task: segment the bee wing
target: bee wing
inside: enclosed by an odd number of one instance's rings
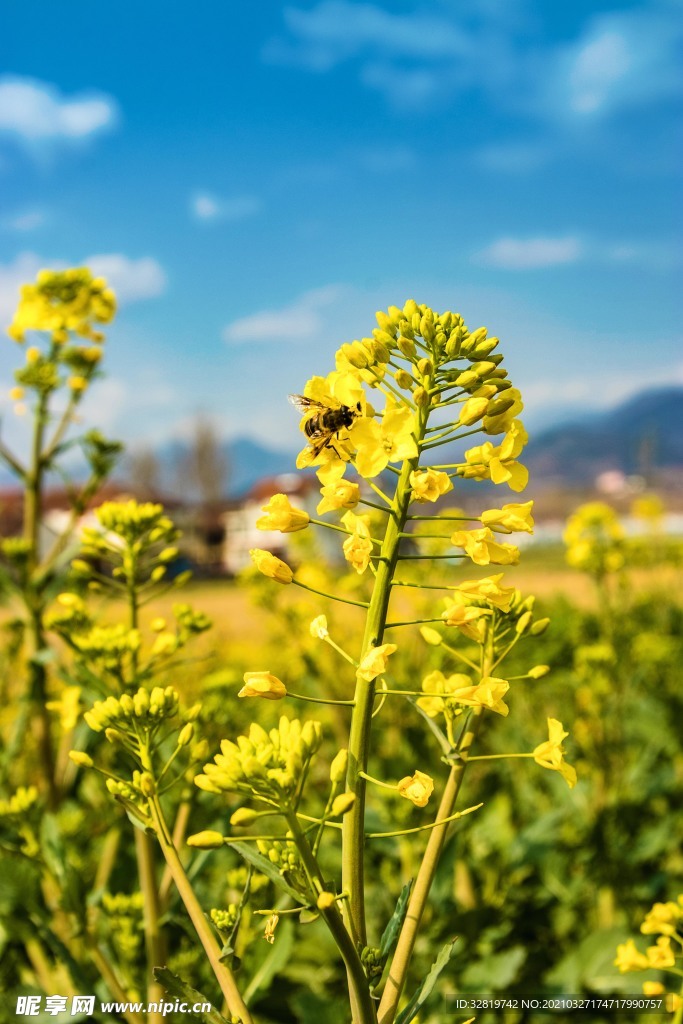
[[[290,394],[288,400],[300,413],[304,414],[312,410],[316,410],[324,408],[321,404],[302,395]]]

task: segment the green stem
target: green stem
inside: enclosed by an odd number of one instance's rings
[[[342,865],[342,888],[350,895],[345,905],[345,918],[348,929],[354,941],[367,944],[364,887],[364,827],[366,782],[359,773],[367,770],[370,747],[370,735],[377,682],[357,678],[354,696],[354,707],[350,729],[347,790],[355,795],[355,802],[343,820]],[[391,583],[397,564],[401,532],[405,524],[411,499],[410,474],[419,466],[419,455],[404,462],[398,480],[394,499],[391,504],[392,514],[388,520],[367,615],[361,650],[361,658],[372,648],[382,643],[391,591]],[[416,415],[416,437],[419,441],[424,433],[429,413],[427,408],[420,408]]]
[[[134,831],[136,856],[140,885],[143,897],[143,917],[147,966],[147,1001],[157,1003],[163,999],[164,988],[154,979],[153,970],[156,966],[165,966],[165,946],[159,923],[161,914],[156,877],[153,839],[136,827]],[[148,1019],[150,1024],[163,1024],[163,1015],[159,1012],[150,1012]]]
[[[476,737],[481,722],[482,708],[475,708],[472,713],[470,724],[458,745],[458,751],[465,759],[452,767],[446,784],[437,815],[411,895],[404,923],[401,930],[388,977],[378,1011],[378,1024],[393,1024],[409,966],[418,931],[443,848],[456,801],[461,787],[467,762],[467,754]]]
[[[361,602],[345,598],[341,598],[336,595],[321,591],[315,588],[309,586],[294,578],[291,583],[304,589],[323,597],[346,604],[358,607],[368,608],[368,602]]]
[[[47,671],[42,657],[47,651],[43,623],[45,600],[43,589],[35,578],[39,560],[39,533],[42,501],[43,473],[42,451],[48,412],[48,395],[42,392],[37,405],[33,431],[29,468],[25,475],[25,488],[23,534],[28,547],[27,557],[25,601],[29,617],[29,690],[39,757],[50,806],[54,807],[58,798],[49,714],[46,708],[47,694]]]
[[[241,1018],[242,1024],[254,1024],[253,1019],[240,994],[231,971],[221,960],[221,950],[213,931],[206,918],[189,881],[169,833],[158,798],[154,797],[149,800],[149,808],[155,827],[158,840],[177,889],[203,947],[226,1002],[230,1013]]]
[[[358,1024],[375,1024],[376,1016],[367,978],[354,941],[348,931],[336,903],[332,903],[329,907],[320,907],[320,912],[336,942],[346,966],[352,991],[352,999]],[[310,884],[314,892],[318,894],[327,891],[321,871],[311,849],[308,839],[301,827],[295,811],[290,808],[287,813],[287,822],[300,856]]]

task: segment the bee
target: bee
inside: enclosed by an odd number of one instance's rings
[[[353,407],[341,404],[338,408],[330,408],[317,401],[301,395],[289,395],[289,400],[306,419],[303,426],[303,430],[312,448],[312,457],[316,458],[326,447],[330,447],[339,454],[334,442],[342,430],[350,428],[356,418],[362,414],[362,409],[360,401]]]

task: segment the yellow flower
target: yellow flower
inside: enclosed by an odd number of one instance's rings
[[[661,982],[645,981],[642,986],[642,991],[645,996],[652,997],[662,996],[665,992],[665,987]]]
[[[495,447],[490,441],[465,452],[465,464],[462,471],[463,478],[491,479],[494,484],[508,483],[511,489],[518,492],[524,489],[528,480],[528,470],[516,461],[516,456],[520,454],[528,438],[521,421],[514,420],[500,445]]]
[[[266,671],[254,671],[244,673],[243,679],[245,684],[238,693],[238,697],[259,697],[269,700],[279,700],[287,696],[287,689],[280,679]]]
[[[9,396],[12,401],[18,402],[22,400],[25,395],[25,391],[23,387],[16,386],[10,389]]]
[[[515,587],[502,587],[498,584],[503,578],[503,573],[499,573],[479,580],[465,581],[458,585],[457,592],[461,595],[472,600],[484,601],[489,605],[504,612],[509,611],[515,594]]]
[[[467,686],[456,689],[450,695],[455,702],[468,706],[481,706],[505,717],[509,714],[509,707],[504,703],[503,698],[509,689],[509,682],[503,679],[495,677],[485,677],[475,686]]]
[[[277,531],[284,533],[296,532],[304,529],[309,525],[310,517],[305,511],[292,506],[287,496],[283,494],[274,494],[262,509],[266,514],[258,519],[256,523],[256,529]]]
[[[354,509],[360,500],[360,489],[359,484],[343,479],[346,466],[344,462],[338,460],[330,462],[323,466],[317,471],[317,475],[322,485],[321,490],[322,499],[317,506],[317,513],[321,514],[342,508],[347,509]]]
[[[405,777],[398,782],[397,787],[399,794],[410,801],[415,805],[419,807],[425,807],[434,789],[434,784],[432,778],[417,769],[413,775]]]
[[[613,964],[618,967],[621,973],[626,973],[631,971],[644,970],[650,967],[650,962],[646,956],[638,951],[633,939],[630,939],[625,943],[617,945],[617,956]]]
[[[454,489],[452,482],[445,472],[431,469],[422,471],[415,471],[410,474],[410,483],[413,499],[421,503],[437,501],[439,497]]]
[[[484,526],[496,532],[502,533],[523,532],[533,533],[534,521],[531,514],[534,502],[529,501],[525,503],[514,503],[506,504],[500,509],[493,509],[482,512],[481,519]]]
[[[379,646],[370,648],[361,661],[356,673],[357,677],[367,681],[371,681],[386,671],[387,663],[389,656],[397,650],[396,644],[384,644]]]
[[[261,549],[251,549],[250,552],[251,557],[256,567],[262,574],[283,584],[290,584],[293,579],[293,571],[286,563],[268,551]]]
[[[78,393],[84,391],[88,385],[88,381],[85,377],[78,375],[69,377],[68,381],[68,385],[73,392]]]
[[[326,616],[324,615],[319,615],[311,621],[309,629],[312,637],[320,639],[325,639],[329,634]]]
[[[456,627],[466,636],[476,642],[480,639],[480,625],[479,621],[485,617],[490,616],[491,612],[487,609],[467,604],[463,597],[446,598],[446,610],[441,614],[446,625]]]
[[[353,512],[349,511],[342,517],[341,521],[351,535],[343,542],[343,550],[345,558],[359,575],[367,569],[373,549],[369,526],[370,520],[370,515],[357,515]]]
[[[432,695],[418,698],[417,704],[429,717],[434,718],[440,713],[453,714],[454,709],[452,701],[448,700],[456,691],[467,687],[470,683],[469,677],[463,674],[456,673],[446,677],[440,670],[435,670],[427,675],[422,682],[422,690]],[[443,696],[433,696],[434,694],[443,694]]]
[[[562,723],[552,718],[548,718],[549,739],[536,747],[533,752],[534,759],[540,766],[560,772],[571,789],[575,786],[577,779],[576,770],[564,761],[564,752],[562,746],[562,742],[569,734],[565,732]]]
[[[683,916],[683,912],[676,902],[670,901],[666,903],[656,902],[646,916],[640,929],[642,934],[652,934],[673,935],[677,929],[677,923]]]
[[[48,710],[58,713],[61,727],[66,731],[70,731],[75,728],[80,716],[80,705],[81,687],[77,686],[67,686],[62,692],[59,700],[49,701],[45,705]]]
[[[657,940],[656,945],[649,947],[646,951],[647,958],[651,967],[661,969],[675,966],[675,956],[671,946],[671,940],[669,936],[660,936]]]
[[[419,454],[413,433],[414,422],[411,410],[405,407],[397,408],[392,401],[388,401],[383,416],[381,425],[369,418],[361,418],[356,420],[350,429],[351,440],[357,449],[355,465],[357,471],[362,477],[373,478],[383,471],[389,463],[414,458]]]
[[[461,531],[454,532],[451,537],[451,543],[456,547],[464,549],[469,558],[476,564],[481,565],[495,564],[516,565],[519,561],[519,549],[513,545],[503,544],[494,541],[492,532],[487,526],[477,530]]]

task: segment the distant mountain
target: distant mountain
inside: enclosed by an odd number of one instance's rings
[[[644,391],[628,399],[612,410],[550,428],[532,437],[524,453],[523,461],[528,466],[535,484],[557,479],[571,484],[591,482],[601,472],[616,469],[628,474],[649,474],[652,470],[675,467],[683,468],[683,387],[671,386]]]
[[[296,451],[285,452],[268,448],[249,438],[237,438],[225,445],[225,452],[229,467],[228,474],[229,491],[231,495],[237,496],[245,492],[256,482],[263,477],[295,472]]]

